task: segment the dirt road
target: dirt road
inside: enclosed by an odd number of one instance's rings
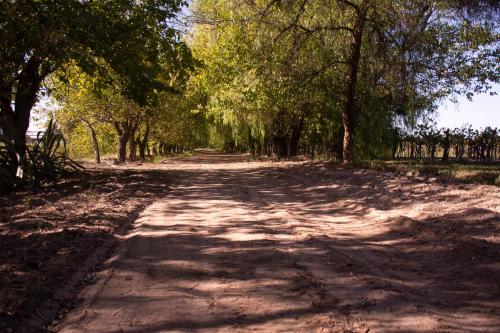
[[[161,166],[174,174],[177,181],[169,195],[148,208],[136,222],[133,230],[123,241],[117,253],[98,276],[98,282],[83,292],[84,301],[55,328],[62,332],[420,332],[498,332],[500,325],[500,191],[494,186],[442,184],[377,172],[297,162],[247,162],[245,157],[218,155],[207,153],[195,157],[170,160]]]

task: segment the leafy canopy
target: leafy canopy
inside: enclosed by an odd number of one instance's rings
[[[0,33],[2,37],[0,57],[0,86],[3,99],[12,99],[11,93],[15,94],[17,86],[30,69],[34,69],[34,74],[40,81],[70,60],[72,60],[86,72],[92,73],[100,69],[99,59],[104,60],[116,74],[124,79],[123,93],[143,104],[147,103],[148,93],[153,89],[159,89],[163,86],[159,76],[162,69],[160,65],[162,59],[174,59],[180,48],[181,43],[179,34],[173,27],[172,21],[185,2],[181,0],[145,0],[141,1],[129,0],[16,0],[9,0],[0,2]]]

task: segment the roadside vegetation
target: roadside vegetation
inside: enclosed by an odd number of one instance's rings
[[[418,177],[423,177],[437,180],[467,183],[475,183],[495,185],[500,185],[500,168],[498,163],[490,163],[486,164],[461,162],[449,162],[447,163],[422,160],[372,160],[370,161],[363,161],[355,164],[359,167],[391,172],[395,174]]]

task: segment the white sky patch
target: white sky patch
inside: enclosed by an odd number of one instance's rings
[[[451,128],[460,127],[465,124],[469,124],[476,129],[484,128],[488,126],[493,127],[500,127],[500,84],[494,84],[492,90],[498,94],[492,96],[488,93],[474,96],[473,100],[469,101],[464,97],[459,97],[457,104],[450,101],[445,102],[439,107],[436,119],[438,128],[445,127]]]

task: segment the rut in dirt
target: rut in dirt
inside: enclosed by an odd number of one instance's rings
[[[144,212],[114,258],[99,275],[98,283],[84,292],[85,301],[54,328],[62,332],[399,332],[495,332],[500,326],[500,221],[498,189],[492,186],[439,184],[372,171],[300,162],[247,162],[246,157],[206,153],[199,156],[169,160],[162,167],[178,179],[171,192]]]

